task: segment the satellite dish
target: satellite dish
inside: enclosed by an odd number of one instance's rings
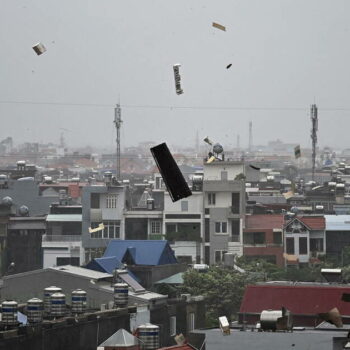
[[[215,144],[214,144],[213,148],[213,152],[217,154],[219,154],[223,152],[223,148],[221,144],[217,143]]]

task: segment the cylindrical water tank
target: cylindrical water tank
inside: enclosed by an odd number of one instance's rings
[[[159,328],[158,326],[147,323],[147,324],[139,326],[138,329],[138,337],[140,341],[142,350],[154,350],[159,348]]]
[[[128,284],[124,283],[116,283],[114,286],[114,308],[118,308],[127,307],[128,303]]]
[[[65,315],[66,311],[66,298],[65,294],[59,292],[57,293],[52,294],[50,300],[51,300],[50,313],[51,316],[61,317]]]
[[[43,301],[37,298],[33,298],[27,301],[27,318],[29,323],[41,323],[43,319]]]
[[[260,319],[261,328],[265,330],[276,330],[277,324],[277,320],[283,316],[281,310],[264,310],[261,312]]]
[[[81,314],[85,312],[86,311],[87,297],[87,293],[84,291],[80,289],[79,289],[72,291],[71,307],[72,313],[77,314]]]
[[[18,323],[17,313],[18,309],[18,303],[14,301],[4,301],[1,306],[2,318],[2,324],[7,325],[17,325]]]
[[[44,311],[48,314],[50,314],[51,302],[51,295],[55,293],[62,292],[62,289],[58,287],[54,286],[51,286],[44,289]]]

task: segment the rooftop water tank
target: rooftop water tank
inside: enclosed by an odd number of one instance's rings
[[[72,292],[71,306],[72,310],[71,308],[73,314],[81,314],[85,312],[86,311],[87,299],[87,294],[84,290],[78,289]]]
[[[27,318],[29,323],[41,323],[43,319],[43,301],[37,298],[33,298],[27,301]]]
[[[50,314],[51,306],[51,295],[58,292],[62,292],[62,289],[58,287],[54,286],[51,286],[44,289],[44,309],[45,313]]]
[[[265,330],[276,330],[277,326],[277,323],[278,319],[282,317],[282,311],[280,310],[264,310],[261,312],[260,319],[261,328]]]
[[[5,325],[9,326],[13,326],[18,324],[17,311],[18,313],[18,303],[15,301],[4,301],[1,306],[2,320],[2,324]]]
[[[120,308],[127,307],[128,303],[128,294],[129,290],[128,288],[128,284],[124,283],[116,283],[114,286],[114,308]]]
[[[52,294],[50,298],[51,303],[50,304],[50,312],[51,316],[60,317],[61,317],[65,316],[66,312],[66,298],[65,294],[61,293],[62,292],[58,292],[53,294]]]
[[[7,196],[3,198],[1,202],[4,206],[11,207],[13,203],[13,201],[11,197]]]
[[[144,324],[146,325],[140,325],[138,328],[138,337],[142,345],[141,346],[142,350],[155,350],[159,348],[159,326],[153,325],[149,323]]]

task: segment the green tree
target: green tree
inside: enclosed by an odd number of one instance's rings
[[[185,293],[189,293],[193,295],[202,295],[205,297],[206,309],[206,320],[207,326],[218,326],[218,317],[224,315],[229,319],[234,319],[239,310],[245,287],[249,282],[248,275],[240,273],[231,268],[211,267],[206,273],[195,271],[197,270],[189,270],[183,275],[184,280],[183,291]]]

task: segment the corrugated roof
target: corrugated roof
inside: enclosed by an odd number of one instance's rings
[[[139,343],[139,339],[134,336],[128,332],[124,329],[119,329],[118,331],[101,344],[99,346],[103,347],[106,346],[123,347],[127,347],[140,344]]]
[[[282,305],[294,314],[310,314],[314,315],[320,313],[324,313],[336,307],[342,315],[350,316],[350,303],[341,300],[343,293],[349,293],[349,287],[309,285],[305,286],[295,285],[251,285],[246,287],[240,310],[241,313],[260,313],[264,310],[280,310]]]
[[[284,216],[279,214],[273,214],[269,215],[246,215],[246,229],[281,229],[283,228],[284,220]]]
[[[123,265],[115,256],[110,256],[112,257],[104,257],[92,259],[86,266],[87,269],[89,269],[101,272],[108,273],[112,274],[115,269],[120,269],[124,267],[124,263]]]
[[[114,277],[113,276],[112,274],[104,273],[92,270],[85,268],[69,265],[63,265],[65,266],[52,267],[48,268],[51,269],[72,274],[83,277],[96,280],[103,279],[110,277]]]
[[[149,265],[153,266],[156,265],[173,264],[177,262],[174,252],[170,247],[167,241],[163,240],[110,240],[103,257],[116,257],[119,261],[123,262],[125,257],[132,260],[134,265]]]
[[[325,215],[326,226],[326,230],[329,231],[350,231],[350,215]]]
[[[46,220],[46,221],[51,222],[82,222],[82,214],[48,214]]]

